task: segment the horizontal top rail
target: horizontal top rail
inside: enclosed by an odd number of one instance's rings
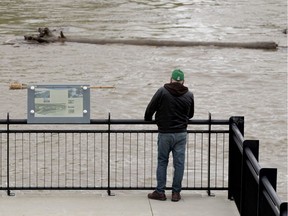
[[[156,122],[155,120],[151,121],[146,121],[143,119],[91,119],[90,122],[90,124],[156,124]],[[211,124],[212,125],[229,125],[229,120],[218,120],[214,119],[214,120],[193,119],[188,121],[188,124],[203,125]],[[0,119],[0,124],[27,124],[27,119]],[[70,123],[37,123],[40,124],[72,124]],[[80,123],[76,123],[74,124],[78,124]]]
[[[233,123],[232,122],[231,127],[235,135],[233,137],[235,141],[237,146],[238,146],[238,148],[241,152],[243,155],[243,146],[244,138],[239,129],[235,123]]]
[[[257,175],[259,175],[261,168],[261,167],[257,160],[252,152],[250,148],[246,148],[245,151],[246,154],[248,159],[250,162],[253,168],[253,169]]]
[[[71,129],[48,129],[46,130],[40,129],[22,130],[24,129],[19,130],[15,130],[12,129],[8,130],[0,130],[0,133],[7,133],[9,130],[9,133],[81,133],[79,132],[84,133],[117,133],[158,133],[158,130],[145,130],[141,129],[137,130],[130,130],[132,129],[126,130],[118,130],[120,129],[114,130],[99,130]],[[229,131],[227,130],[187,130],[188,133],[229,133]]]
[[[277,206],[278,209],[280,209],[281,201],[279,197],[278,196],[278,195],[272,186],[270,182],[266,176],[265,175],[262,179],[263,186],[265,187],[267,194],[273,203],[273,204]]]
[[[243,143],[244,142],[244,138],[240,131],[239,130],[239,129],[235,123],[234,122],[231,126],[233,131],[236,135],[240,142]]]

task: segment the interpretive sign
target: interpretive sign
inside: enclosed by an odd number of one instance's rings
[[[28,103],[27,122],[30,123],[90,123],[90,90],[89,85],[32,85],[28,87]]]

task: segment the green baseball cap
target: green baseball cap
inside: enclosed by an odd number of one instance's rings
[[[182,71],[179,69],[175,69],[172,73],[171,79],[172,78],[174,80],[179,81],[183,81],[184,79],[184,75],[183,71]]]

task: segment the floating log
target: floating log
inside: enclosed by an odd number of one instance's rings
[[[108,39],[92,39],[80,38],[66,37],[65,41],[70,42],[84,43],[93,44],[124,44],[128,45],[147,46],[153,46],[180,47],[184,47],[207,46],[211,46],[227,48],[239,48],[260,49],[277,49],[278,45],[274,42],[273,41],[267,42],[199,42],[186,41],[152,40],[120,40],[114,39],[116,40]]]
[[[64,36],[63,32],[61,31],[59,36],[55,36],[52,31],[47,28],[39,28],[38,31],[39,34],[35,35],[24,35],[24,39],[28,41],[36,41],[40,43],[63,42],[72,42],[94,44],[121,44],[142,46],[171,47],[183,47],[206,46],[211,46],[227,48],[238,48],[261,49],[271,49],[275,50],[279,46],[275,42],[271,41],[265,42],[217,42],[219,41],[213,42],[182,41],[160,40],[138,39],[121,39],[123,40],[115,39],[93,39],[74,37],[68,37]]]
[[[9,86],[9,89],[12,90],[18,90],[27,89],[28,87],[28,85],[26,84],[21,83],[17,82],[13,82],[15,83],[11,83]],[[90,86],[87,88],[94,89],[107,89],[116,88],[113,86]]]

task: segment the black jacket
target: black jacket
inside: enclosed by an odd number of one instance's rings
[[[188,120],[193,117],[194,113],[194,98],[193,93],[188,90],[188,88],[181,84],[176,82],[172,83],[166,83],[163,87],[159,88],[152,98],[146,109],[144,119],[147,121],[151,121],[154,113],[156,112],[155,117],[156,122],[158,127],[158,131],[164,133],[170,133],[185,132],[187,127]]]

